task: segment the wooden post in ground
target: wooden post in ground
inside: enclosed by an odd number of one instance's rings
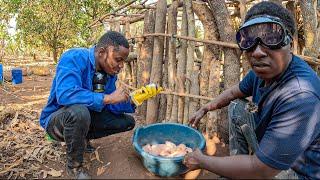
[[[168,57],[168,88],[173,91],[175,87],[176,72],[177,70],[176,66],[177,62],[176,57],[176,39],[174,38],[168,38],[169,42],[168,51],[169,52]],[[178,1],[174,0],[168,10],[168,33],[171,34],[177,34],[177,15]],[[166,120],[170,120],[170,122],[177,122],[177,119],[171,119],[172,110],[173,104],[173,95],[167,95],[167,103],[166,116]]]
[[[298,34],[297,27],[298,29],[297,23],[295,25],[296,31],[293,37],[293,53],[296,54],[300,54],[300,52],[298,44]],[[294,18],[296,21],[297,22],[298,18],[296,12],[297,8],[296,10],[296,2],[294,1],[288,1],[287,5],[286,3],[286,8],[291,12],[294,17]]]
[[[150,77],[152,64],[153,50],[154,37],[150,36],[146,37],[145,37],[140,50],[138,61],[138,66],[139,70],[138,71],[142,73],[138,77],[138,87],[140,87],[149,83],[150,81]],[[155,14],[154,10],[150,10],[146,12],[144,19],[144,28],[143,33],[145,34],[154,33],[155,23]],[[147,102],[145,102],[139,107],[140,109],[140,115],[146,117],[147,107]]]
[[[200,86],[200,95],[205,96],[216,97],[219,93],[220,89],[219,85],[220,73],[220,49],[218,46],[205,44],[204,49],[203,57],[201,65]],[[204,39],[211,40],[218,40],[218,32],[217,27],[215,23],[215,20],[208,6],[204,3],[193,2],[193,8],[195,13],[199,18],[203,25],[204,29]],[[205,116],[202,121],[202,130],[205,130],[207,134],[213,134],[213,132],[217,132],[217,122],[218,114],[217,116],[218,111],[208,112],[208,116]],[[200,106],[205,105],[209,101],[205,100],[200,100]]]
[[[182,39],[180,40],[181,44],[179,48],[179,56],[177,64],[177,76],[175,90],[180,93],[185,93],[185,82],[186,78],[185,77],[186,69],[187,49],[187,41]],[[176,96],[174,96],[172,111],[171,118],[174,121],[185,124],[187,123],[187,119],[184,119],[184,104],[185,100],[184,97]],[[188,22],[186,8],[184,5],[183,7],[182,21],[181,28],[181,36],[188,36]]]
[[[305,47],[302,53],[304,55],[313,57],[317,58],[319,55],[317,31],[317,0],[301,0],[300,3],[303,21],[304,34],[305,40]],[[312,66],[312,67],[319,75],[319,70],[317,64],[316,66]]]
[[[164,42],[164,37],[159,36],[154,38],[154,42],[153,55],[152,63],[151,76],[150,81],[157,84],[161,84],[162,77],[162,73]],[[156,33],[164,33],[165,31],[165,27],[167,4],[166,0],[158,0],[157,5],[156,13],[155,30]],[[147,113],[146,120],[148,124],[151,124],[156,122],[158,118],[159,98],[160,97],[154,97],[147,102]]]
[[[191,84],[192,80],[191,78],[193,71],[194,61],[195,43],[192,41],[188,41],[187,55],[186,74],[186,81],[185,83],[186,93],[190,93],[192,82]],[[188,36],[191,37],[195,37],[195,23],[194,14],[192,8],[192,0],[186,0],[184,5],[186,6],[187,15],[188,23]],[[187,97],[185,100],[184,117],[184,121],[188,120],[190,115],[195,111],[198,100],[194,99],[191,99]]]
[[[231,43],[231,42],[235,43],[235,32],[233,28],[231,18],[228,11],[224,0],[210,0],[208,1],[211,10],[215,18],[221,41],[227,42]],[[224,65],[223,69],[224,81],[224,89],[227,89],[238,83],[240,79],[240,61],[239,59],[240,55],[240,51],[236,49],[227,48],[223,48],[224,56]],[[225,107],[222,111],[222,119],[219,124],[220,124],[219,129],[220,134],[222,135],[224,140],[228,140],[228,127],[227,114],[227,110]]]
[[[164,42],[165,40],[164,54],[163,67],[162,65],[163,70],[162,75],[162,82],[161,86],[165,89],[169,88],[168,87],[168,70],[169,48],[169,37],[165,37]],[[167,103],[167,95],[162,94],[158,96],[160,97],[159,113],[158,120],[159,122],[163,122],[167,121],[166,117]],[[166,33],[168,33],[168,22],[166,22]]]

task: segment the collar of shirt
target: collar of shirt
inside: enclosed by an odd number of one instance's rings
[[[95,47],[95,45],[90,48],[89,49],[89,59],[91,63],[93,68],[94,68],[94,72],[96,68],[95,63],[95,57],[94,53],[96,45]]]

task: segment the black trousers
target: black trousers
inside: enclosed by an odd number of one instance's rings
[[[53,113],[50,121],[47,128],[47,133],[54,139],[58,141],[62,141],[66,142],[67,152],[67,165],[71,168],[78,167],[82,165],[83,161],[83,156],[86,145],[86,140],[91,139],[95,139],[122,132],[128,131],[133,129],[135,125],[135,121],[133,117],[129,115],[125,114],[114,114],[107,110],[103,110],[102,112],[98,112],[92,111],[83,105],[73,105],[69,106],[66,106]]]

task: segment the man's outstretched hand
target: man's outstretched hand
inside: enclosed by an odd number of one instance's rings
[[[184,158],[183,163],[185,165],[190,169],[188,170],[193,170],[200,169],[201,158],[204,156],[200,149],[196,149],[195,151],[190,153],[186,154]]]
[[[198,111],[193,114],[189,120],[189,126],[190,126],[194,128],[196,128],[198,125],[201,119],[208,111],[208,110],[204,108],[200,108]]]

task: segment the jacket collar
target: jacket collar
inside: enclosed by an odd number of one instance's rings
[[[89,58],[90,62],[92,65],[95,70],[96,68],[95,63],[96,63],[95,59],[95,55],[94,54],[95,48],[96,46],[95,45],[90,48],[89,49]]]

